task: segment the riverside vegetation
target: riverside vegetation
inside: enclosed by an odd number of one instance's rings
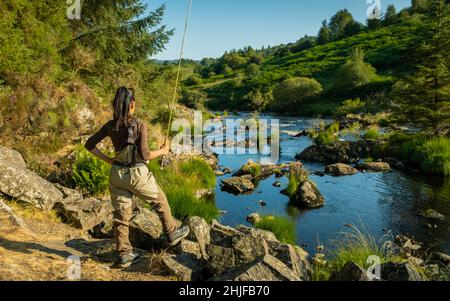
[[[436,255],[428,262],[410,263],[414,258],[428,255],[409,250],[411,240],[396,242],[398,248],[386,248],[360,232],[350,234],[328,255],[319,247],[316,256],[310,259],[295,243],[295,228],[292,221],[281,216],[265,215],[251,228],[229,228],[216,223],[220,213],[213,201],[197,192],[217,186],[214,167],[203,157],[175,158],[161,171],[161,162],[153,161],[148,165],[166,193],[175,216],[201,230],[178,250],[169,254],[148,253],[143,266],[130,273],[111,270],[101,262],[111,249],[110,240],[99,244],[95,237],[107,238],[111,222],[107,202],[99,202],[107,196],[109,167],[85,152],[79,144],[111,115],[109,99],[117,86],[124,85],[135,89],[140,109],[136,114],[150,125],[150,146],[155,149],[163,140],[162,130],[167,125],[170,99],[175,81],[175,66],[170,63],[159,64],[147,58],[163,49],[174,32],[161,25],[164,5],[145,16],[146,8],[142,1],[84,1],[82,20],[68,21],[64,2],[44,1],[37,3],[7,0],[1,2],[0,40],[10,41],[0,44],[0,142],[2,146],[13,147],[23,155],[24,159],[3,148],[0,153],[1,167],[18,173],[21,186],[1,192],[1,257],[10,260],[0,265],[2,279],[65,279],[65,255],[83,255],[80,249],[89,248],[83,263],[87,266],[85,280],[154,280],[243,279],[261,276],[239,268],[248,264],[268,266],[276,270],[287,265],[290,271],[281,275],[275,273],[263,276],[287,280],[326,280],[335,278],[351,262],[366,270],[367,255],[378,254],[384,263],[399,264],[398,270],[407,269],[407,280],[428,279],[445,279],[449,261],[445,254]],[[346,130],[361,133],[364,140],[385,140],[390,154],[407,164],[431,173],[450,175],[450,145],[448,135],[448,42],[448,3],[433,1],[413,1],[413,6],[397,13],[392,5],[381,22],[371,21],[366,26],[356,22],[346,10],[339,11],[329,22],[324,22],[318,37],[304,37],[294,44],[255,50],[251,48],[227,53],[220,59],[204,59],[201,63],[183,60],[183,87],[177,92],[181,102],[176,111],[177,116],[191,117],[192,111],[186,108],[204,109],[273,111],[283,113],[283,108],[301,115],[335,115],[340,121],[327,127],[323,125],[309,132],[318,146],[339,143],[339,138]],[[134,220],[134,243],[148,251],[151,244],[158,245],[157,235],[145,227],[160,229],[150,210],[137,205]],[[307,183],[312,190],[316,187],[303,173],[297,174],[286,172],[289,177],[288,195],[299,201],[299,187]],[[420,127],[421,134],[398,133],[382,134],[377,126],[387,124],[394,126],[405,122]],[[42,200],[26,189],[30,178],[51,197]],[[192,253],[195,261],[177,265],[173,258]],[[262,173],[262,166],[254,165],[244,172],[257,179]],[[362,118],[346,126],[341,125],[352,116]],[[234,266],[223,265],[224,259],[236,259]],[[26,275],[25,270],[33,261],[37,263]],[[41,253],[53,253],[51,261]],[[377,156],[366,155],[367,163]],[[104,150],[111,151],[111,145],[105,143]],[[24,267],[14,272],[10,266]],[[436,79],[438,84],[430,83],[429,78]],[[410,98],[413,89],[419,92]]]

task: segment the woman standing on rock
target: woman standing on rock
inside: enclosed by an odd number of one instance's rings
[[[86,142],[85,147],[96,157],[112,165],[110,177],[110,191],[112,203],[114,210],[114,226],[120,267],[127,267],[135,263],[140,259],[140,255],[134,252],[129,240],[129,224],[132,214],[132,199],[134,195],[142,200],[150,203],[159,216],[169,241],[171,245],[175,245],[189,234],[189,227],[181,227],[173,217],[166,197],[146,165],[146,162],[152,160],[169,153],[170,146],[166,144],[158,151],[150,152],[148,146],[147,127],[145,123],[133,117],[136,106],[134,94],[131,89],[121,87],[117,91],[114,101],[114,118],[106,124]],[[116,157],[112,159],[100,151],[96,146],[107,137],[111,137],[116,153]]]

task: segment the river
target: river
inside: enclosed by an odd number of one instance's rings
[[[297,243],[312,253],[317,245],[323,245],[327,248],[332,248],[336,239],[351,223],[377,239],[381,239],[387,235],[406,234],[430,245],[436,250],[450,252],[450,178],[434,177],[427,175],[412,175],[397,171],[382,173],[359,173],[352,176],[336,177],[326,176],[322,177],[313,175],[314,171],[324,171],[325,164],[303,162],[305,167],[311,174],[310,178],[314,181],[325,198],[326,205],[319,209],[302,211],[289,206],[289,199],[279,192],[288,184],[287,178],[277,179],[273,176],[260,182],[256,190],[251,194],[237,196],[221,190],[220,181],[232,175],[219,176],[215,194],[215,201],[218,208],[224,212],[220,219],[222,223],[231,226],[247,224],[246,217],[253,212],[286,216],[295,220],[297,233]],[[293,138],[291,134],[313,127],[317,121],[311,118],[279,117],[265,115],[259,117],[264,119],[276,118],[280,119],[280,142],[281,150],[280,163],[293,162],[295,156],[313,143],[309,137]],[[220,165],[230,168],[235,172],[250,159],[256,162],[260,161],[261,155],[224,155],[219,156]],[[417,214],[422,210],[431,208],[445,215],[445,221],[431,221]],[[279,188],[272,186],[275,181],[280,181],[283,186]],[[261,199],[267,206],[260,206]],[[244,114],[238,118],[249,118]]]

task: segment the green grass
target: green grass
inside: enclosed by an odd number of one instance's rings
[[[324,130],[319,132],[315,134],[314,140],[315,144],[319,145],[323,145],[331,143],[337,141],[340,128],[339,127],[339,122],[338,124],[337,122],[332,124]]]
[[[190,216],[198,216],[203,217],[208,223],[219,216],[219,211],[214,202],[202,199],[198,200],[195,196],[196,192],[200,189],[211,188],[215,186],[216,180],[213,170],[203,161],[199,159],[194,159],[184,162],[175,162],[163,170],[161,170],[159,160],[154,160],[149,164],[149,168],[154,175],[167,197],[174,217],[182,220]]]
[[[382,136],[378,127],[370,127],[363,135],[363,139],[368,140],[374,140],[378,139]]]
[[[400,159],[410,164],[419,168],[423,171],[428,173],[447,176],[450,176],[450,138],[444,137],[438,137],[430,138],[420,135],[393,134],[389,139],[390,146],[394,155]]]
[[[262,169],[261,165],[253,162],[254,161],[249,161],[248,163],[241,168],[242,172],[245,174],[251,175],[256,178],[260,177],[262,173]]]
[[[287,190],[288,196],[292,198],[293,197],[295,196],[298,188],[302,182],[306,180],[305,179],[304,176],[300,174],[291,168],[291,169],[287,176],[288,178],[288,185]]]
[[[324,266],[320,266],[316,265],[313,270],[312,279],[316,281],[326,281],[333,273],[341,270],[347,263],[352,261],[365,269],[369,268],[372,264],[367,262],[367,261],[370,256],[379,256],[381,263],[390,262],[402,262],[404,259],[396,255],[394,251],[391,247],[390,241],[391,237],[387,236],[382,237],[379,241],[365,231],[364,232],[353,226],[350,230],[341,233],[334,243],[333,249],[327,254],[329,259],[327,264]]]
[[[296,231],[295,222],[287,217],[267,215],[262,217],[260,222],[256,223],[255,227],[259,229],[266,230],[271,232],[275,234],[276,238],[280,241],[289,244],[295,244],[296,236]]]

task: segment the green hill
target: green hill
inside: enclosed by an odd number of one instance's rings
[[[265,56],[261,64],[252,72],[248,71],[249,65],[227,72],[204,77],[199,81],[189,85],[185,83],[185,89],[205,93],[206,104],[209,108],[219,110],[251,110],[278,111],[273,105],[273,93],[279,83],[293,77],[305,77],[317,80],[323,86],[323,94],[309,102],[300,106],[285,108],[291,113],[298,113],[306,115],[331,115],[335,107],[348,98],[360,98],[365,99],[375,94],[387,94],[398,76],[409,74],[415,69],[413,60],[410,55],[411,51],[410,46],[414,38],[414,34],[420,22],[414,15],[394,24],[373,29],[365,28],[358,34],[322,45],[315,44],[311,47],[291,54],[287,49],[292,46],[288,45],[279,47],[275,53]],[[355,48],[361,49],[365,55],[365,62],[370,64],[376,69],[377,75],[369,82],[354,89],[340,89],[336,87],[336,81],[337,71],[348,59]]]

